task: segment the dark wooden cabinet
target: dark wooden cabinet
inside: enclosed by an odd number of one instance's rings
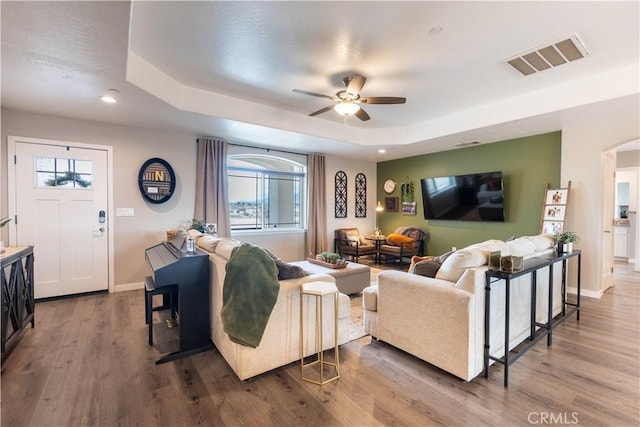
[[[34,288],[33,265],[34,261],[33,246],[24,247],[8,247],[0,257],[2,314],[1,339],[2,364],[16,345],[25,327],[31,322],[32,329],[35,325],[34,312]]]

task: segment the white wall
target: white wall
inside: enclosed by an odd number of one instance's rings
[[[7,213],[7,174],[6,169],[7,135],[105,145],[113,147],[113,159],[114,207],[135,208],[135,217],[113,217],[114,235],[114,248],[115,286],[141,282],[148,273],[144,257],[144,249],[166,239],[166,230],[176,228],[193,217],[195,198],[196,136],[186,133],[158,131],[36,114],[3,109],[1,113],[2,125],[2,136],[0,164],[2,168],[0,189],[1,193],[2,217]],[[169,161],[176,174],[176,189],[173,197],[164,204],[154,205],[144,201],[139,191],[137,181],[139,169],[145,161],[153,157],[159,157]]]
[[[153,130],[2,109],[1,113],[0,176],[0,217],[7,215],[7,135],[105,145],[113,147],[114,195],[114,208],[135,208],[135,217],[114,217],[114,250],[115,286],[141,283],[148,273],[143,250],[166,239],[166,230],[178,228],[185,222],[193,218],[195,200],[196,134]],[[333,250],[333,232],[334,228],[357,226],[364,232],[371,232],[375,226],[376,164],[331,157],[327,157],[327,232],[328,250]],[[157,206],[144,201],[138,190],[137,178],[139,169],[145,161],[153,157],[159,157],[168,161],[174,169],[177,179],[175,195],[167,202]],[[266,247],[286,261],[300,260],[305,258],[305,233],[298,231],[255,234],[233,233],[232,237]],[[340,169],[348,174],[348,219],[334,219],[334,175]],[[362,171],[367,177],[367,191],[368,205],[367,218],[355,219],[355,174]],[[2,231],[2,240],[9,241],[5,226]],[[229,151],[242,152],[241,147]]]
[[[376,225],[376,213],[375,209],[377,201],[376,197],[377,185],[377,170],[376,163],[359,161],[327,156],[325,163],[326,170],[327,224],[327,240],[328,246],[325,250],[334,251],[334,230],[338,228],[357,227],[362,234],[367,235],[372,235]],[[344,171],[347,176],[347,218],[335,218],[335,174],[339,171]],[[367,182],[367,210],[365,218],[355,218],[355,178],[358,173],[362,173],[366,176]]]
[[[577,231],[581,238],[578,248],[583,250],[582,265],[582,287],[586,296],[601,296],[601,287],[604,228],[602,222],[604,205],[603,170],[603,153],[621,144],[638,139],[640,135],[639,121],[640,117],[638,111],[610,118],[591,117],[566,125],[562,130],[561,180],[563,185],[571,181],[572,187],[565,229]]]

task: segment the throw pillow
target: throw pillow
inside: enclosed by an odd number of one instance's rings
[[[292,265],[284,262],[277,262],[276,260],[276,264],[278,271],[278,280],[283,280],[290,279],[299,278],[309,275],[304,269],[299,266]]]
[[[510,250],[510,255],[515,256],[523,256],[529,254],[535,253],[535,244],[527,238],[520,237],[511,241],[507,242]]]
[[[360,243],[360,240],[358,236],[356,235],[348,235],[347,238],[348,241],[350,246],[358,246],[356,245]]]
[[[443,264],[447,258],[455,252],[456,251],[449,251],[436,257],[440,263],[441,264]]]
[[[212,253],[214,253],[218,244],[222,239],[209,235],[204,235],[196,240],[196,245],[206,251]]]
[[[358,236],[360,245],[368,245],[369,243],[369,242],[364,236],[360,235]]]
[[[436,274],[436,278],[452,282],[456,282],[468,268],[477,267],[481,266],[486,263],[486,258],[480,250],[476,249],[464,249],[453,252],[442,264]]]
[[[390,233],[386,239],[387,243],[391,245],[400,246],[404,243],[404,247],[410,249],[415,247],[415,240],[407,236],[400,234],[394,233]]]
[[[430,260],[435,258],[437,257],[431,256],[422,256],[424,257],[416,256],[412,256],[410,265],[408,271],[408,273],[413,273],[414,271],[415,266],[418,262],[426,260]]]
[[[285,262],[280,258],[269,250],[265,248],[263,248],[266,253],[272,258],[275,263],[278,270],[278,280],[283,280],[303,277],[309,274],[303,269],[301,267],[292,265]]]
[[[551,248],[555,245],[555,241],[552,235],[540,234],[541,235],[529,236],[525,237],[530,240],[534,244],[536,252],[542,251]]]
[[[419,275],[432,278],[436,277],[437,272],[441,266],[441,264],[436,258],[431,260],[427,260],[419,261],[415,266],[413,273]]]

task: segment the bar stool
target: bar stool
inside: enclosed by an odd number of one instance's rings
[[[323,385],[340,377],[339,370],[338,329],[338,289],[334,283],[324,282],[308,282],[301,285],[300,306],[300,349],[301,371],[301,378],[306,381],[319,385]],[[310,297],[314,297],[315,303],[315,349],[316,357],[314,361],[305,364],[304,359],[304,334],[305,330],[304,325],[304,302],[305,296]],[[332,296],[334,305],[334,362],[329,362],[324,360],[323,342],[323,298],[327,296]],[[316,380],[309,377],[305,377],[304,372],[306,368],[315,365],[319,366],[320,370],[320,381]],[[335,375],[327,379],[324,378],[324,370],[326,366],[335,367]]]
[[[145,289],[145,323],[148,324],[148,337],[149,345],[153,347],[153,311],[157,311],[167,309],[171,309],[171,315],[172,323],[175,324],[175,314],[177,303],[177,297],[178,285],[172,285],[156,288],[152,276],[147,276],[144,281]],[[162,294],[163,296],[163,305],[154,308],[152,302],[153,295]]]

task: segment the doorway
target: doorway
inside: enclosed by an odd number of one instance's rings
[[[111,147],[19,137],[8,137],[9,211],[14,218],[9,231],[10,243],[17,246],[33,245],[35,258],[34,271],[34,292],[37,299],[112,289],[112,239],[110,207]]]
[[[640,141],[636,140],[619,146],[615,148],[617,158],[615,175],[614,232],[615,239],[614,248],[615,263],[614,268],[615,277],[640,279],[640,227],[638,215],[640,180]]]

